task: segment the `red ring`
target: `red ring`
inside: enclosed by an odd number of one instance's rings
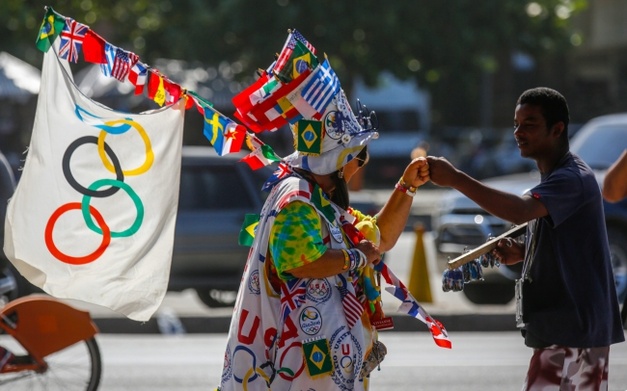
[[[299,377],[305,368],[306,361],[303,357],[303,362],[299,369],[295,372],[294,376],[290,376],[281,371],[279,374],[280,377],[286,380],[291,381]],[[293,341],[282,353],[280,358],[279,367],[279,371],[282,367],[283,369],[282,364],[288,352],[296,345],[297,348],[302,346],[301,342]]]
[[[64,254],[54,244],[52,235],[55,223],[62,214],[73,209],[81,210],[82,206],[80,202],[71,202],[60,206],[51,216],[46,226],[45,233],[45,242],[48,249],[54,257],[63,262],[74,265],[83,265],[94,261],[102,255],[110,243],[111,239],[110,229],[102,216],[93,206],[89,205],[90,215],[91,213],[102,230],[103,239],[99,247],[93,253],[80,257],[75,257]]]

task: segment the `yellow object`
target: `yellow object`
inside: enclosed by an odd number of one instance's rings
[[[408,289],[417,301],[422,302],[433,302],[430,286],[429,275],[423,240],[424,228],[421,224],[417,224],[414,230],[416,235],[416,241],[409,278]]]

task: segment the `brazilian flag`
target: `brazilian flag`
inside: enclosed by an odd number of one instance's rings
[[[242,228],[239,234],[239,238],[238,243],[243,246],[251,246],[253,242],[255,236],[255,232],[260,220],[260,214],[246,214]]]
[[[309,374],[312,377],[333,372],[333,364],[331,359],[331,355],[329,351],[329,344],[327,340],[323,338],[310,341],[304,341],[302,345],[304,356]]]
[[[316,155],[320,155],[322,151],[322,140],[323,136],[322,129],[322,122],[314,120],[306,120],[302,119],[297,122],[295,131],[297,139],[296,140],[296,150],[307,154]]]
[[[60,35],[65,25],[65,18],[61,15],[57,14],[51,7],[47,7],[47,11],[42,22],[36,42],[37,48],[43,52],[47,52],[56,38]]]

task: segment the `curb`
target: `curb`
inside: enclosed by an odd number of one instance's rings
[[[480,315],[474,314],[452,315],[432,315],[433,318],[441,322],[446,328],[448,332],[482,332],[505,331],[516,331],[514,314],[484,314]],[[93,320],[101,333],[106,334],[161,334],[157,319],[153,318],[146,322],[137,322],[126,318],[117,317],[113,318],[94,318]],[[193,316],[179,318],[186,332],[192,334],[221,333],[227,333],[230,325],[230,317],[223,316],[217,317],[206,317]],[[392,315],[394,326],[393,332],[415,332],[428,331],[425,325],[418,320],[407,315]]]

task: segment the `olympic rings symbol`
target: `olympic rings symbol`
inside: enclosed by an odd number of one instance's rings
[[[52,255],[62,262],[74,265],[83,265],[97,260],[104,252],[109,245],[112,238],[128,237],[138,232],[142,224],[144,216],[144,206],[137,193],[124,180],[125,176],[139,175],[149,171],[154,161],[154,155],[149,137],[142,126],[131,119],[125,119],[113,120],[104,122],[77,106],[76,111],[77,116],[86,123],[101,130],[99,136],[83,136],[73,141],[65,151],[62,161],[62,170],[66,180],[72,188],[83,195],[82,202],[70,202],[62,205],[53,212],[46,225],[44,236],[46,246]],[[91,253],[83,256],[73,256],[62,252],[54,242],[53,233],[56,222],[62,215],[71,210],[80,210],[86,225],[90,230],[102,236],[101,244]],[[129,227],[121,231],[112,231],[99,211],[90,204],[92,197],[105,198],[117,193],[121,188],[130,198],[136,210],[136,218]],[[80,184],[73,175],[70,162],[73,153],[83,144],[97,144],[98,154],[105,168],[115,174],[115,179],[98,179],[86,187]],[[105,141],[107,134],[119,135],[135,128],[145,145],[145,161],[136,168],[123,170],[120,161],[111,148]],[[104,187],[109,187],[103,190],[99,190]]]
[[[56,258],[66,263],[76,265],[81,265],[92,262],[102,255],[109,244],[111,239],[111,236],[109,228],[100,213],[94,208],[89,205],[89,210],[95,217],[97,221],[102,227],[103,239],[99,247],[91,254],[81,257],[75,257],[64,254],[57,248],[52,238],[52,234],[54,226],[59,217],[68,210],[77,209],[81,209],[81,203],[73,202],[75,203],[67,203],[58,208],[52,215],[49,220],[45,230],[45,243],[52,255]]]

